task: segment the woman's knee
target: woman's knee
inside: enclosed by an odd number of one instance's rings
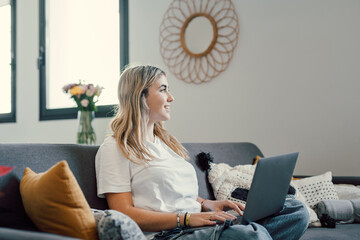
[[[222,232],[220,240],[221,239],[248,239],[252,240],[259,239],[272,239],[270,235],[266,229],[261,225],[256,223],[251,223],[247,225],[233,225],[228,228]]]
[[[309,221],[309,214],[305,204],[298,200],[294,199],[291,199],[286,201],[284,206],[288,212],[288,214],[290,214],[295,218],[297,223],[305,228],[307,228]]]

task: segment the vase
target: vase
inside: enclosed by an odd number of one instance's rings
[[[96,140],[96,135],[92,126],[92,122],[95,117],[95,115],[94,111],[78,111],[78,123],[77,142],[79,144],[95,144]]]

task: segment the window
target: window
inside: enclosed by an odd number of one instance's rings
[[[116,91],[120,72],[128,62],[128,0],[79,0],[75,1],[69,0],[40,0],[40,40],[38,66],[40,73],[40,120],[64,119],[77,118],[77,109],[73,100],[69,99],[69,95],[62,92],[62,87],[67,84],[82,81],[105,87],[97,104],[98,108],[97,117],[113,117],[113,108],[117,101]]]
[[[0,84],[2,90],[0,96],[0,123],[5,122],[16,122],[15,80],[15,66],[16,68],[15,59],[15,33],[16,25],[15,21],[16,17],[16,9],[15,0],[0,0],[0,68]]]

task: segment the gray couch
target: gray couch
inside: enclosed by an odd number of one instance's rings
[[[0,165],[15,166],[15,174],[21,179],[25,167],[29,167],[36,172],[41,172],[45,171],[53,165],[61,160],[66,160],[74,174],[91,208],[100,209],[107,209],[107,204],[105,199],[101,199],[96,196],[96,182],[94,165],[94,161],[98,146],[92,146],[69,144],[0,144]],[[196,170],[199,184],[199,195],[204,198],[214,199],[211,187],[207,181],[205,172],[201,171],[195,162],[195,156],[201,152],[210,152],[214,158],[215,163],[225,162],[233,166],[240,164],[251,164],[257,155],[264,156],[258,147],[250,143],[183,143],[184,147],[188,150],[193,164]],[[360,239],[360,224],[338,224],[335,229],[323,228],[309,228],[301,239]],[[8,228],[0,227],[0,239],[75,239],[68,237],[52,234]],[[360,177],[333,177],[334,183],[350,183],[360,185]]]

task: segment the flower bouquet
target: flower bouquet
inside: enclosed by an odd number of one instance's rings
[[[63,91],[70,94],[71,98],[76,102],[78,110],[78,121],[79,123],[78,128],[77,139],[77,143],[82,144],[95,144],[96,140],[96,135],[91,124],[97,110],[97,106],[95,105],[101,93],[103,88],[97,85],[81,83],[81,79],[80,82],[76,84],[68,84],[63,87]]]

